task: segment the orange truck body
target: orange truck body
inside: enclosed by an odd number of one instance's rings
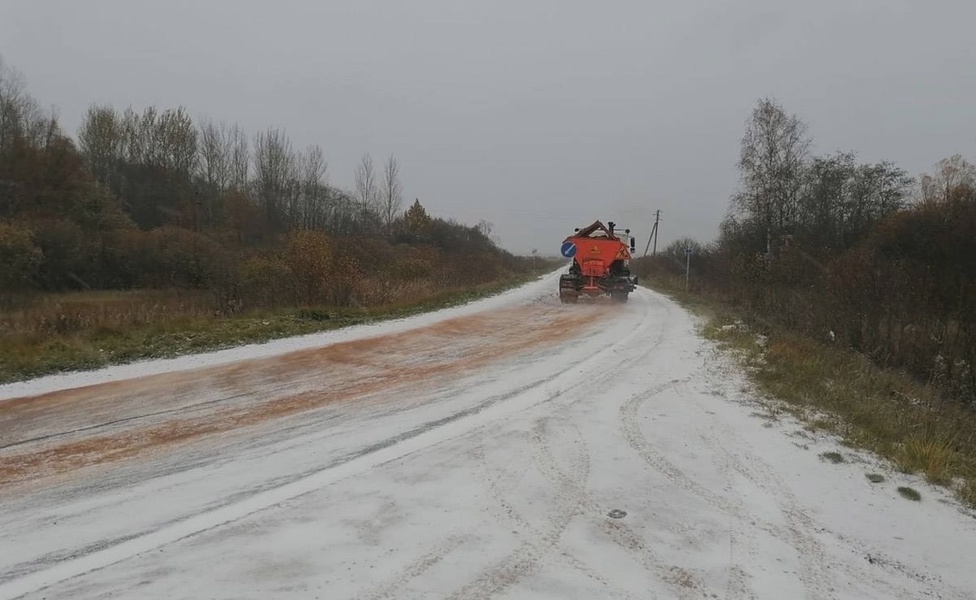
[[[593,298],[608,296],[617,302],[626,302],[630,292],[636,289],[637,279],[629,273],[629,261],[634,250],[634,238],[629,236],[629,229],[623,237],[616,233],[614,223],[610,221],[606,227],[600,220],[587,227],[577,230],[575,234],[566,238],[563,243],[563,255],[573,259],[568,272],[560,276],[560,300],[565,303],[575,303],[580,297]]]

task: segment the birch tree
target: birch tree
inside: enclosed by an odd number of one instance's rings
[[[365,229],[369,220],[370,213],[374,210],[377,194],[377,184],[372,157],[368,153],[363,155],[356,169],[355,182],[355,191],[359,208],[361,224]]]
[[[402,186],[399,177],[399,165],[395,157],[392,154],[388,159],[384,168],[380,206],[383,223],[388,233],[391,231],[393,223],[399,215],[402,205]]]
[[[299,191],[299,214],[296,222],[306,229],[321,229],[324,225],[326,208],[325,204],[328,200],[328,194],[326,178],[327,172],[327,165],[323,149],[317,145],[308,147],[298,158],[297,172]]]
[[[281,129],[270,129],[264,132],[259,132],[255,138],[255,175],[258,198],[262,205],[269,223],[274,227],[279,225],[288,203],[290,191],[288,187],[293,180],[293,172],[295,160],[290,141]]]
[[[103,184],[108,185],[118,166],[121,159],[124,140],[124,132],[122,119],[111,106],[103,106],[93,105],[88,110],[78,133],[79,148],[96,179]]]
[[[798,196],[803,183],[804,165],[809,153],[810,142],[806,136],[807,126],[794,115],[788,115],[782,107],[770,99],[763,99],[758,103],[746,125],[746,131],[742,139],[738,166],[742,177],[743,189],[734,199],[736,205],[759,223],[766,238],[767,252],[770,238],[786,232],[796,222],[798,215]]]
[[[241,193],[247,193],[250,176],[250,166],[251,162],[249,138],[241,127],[234,125],[228,132],[229,158],[230,163],[229,167],[230,187]]]
[[[4,156],[11,148],[15,139],[20,135],[32,142],[38,142],[37,136],[43,133],[44,122],[38,102],[26,91],[26,81],[20,72],[6,65],[0,56],[0,156]]]

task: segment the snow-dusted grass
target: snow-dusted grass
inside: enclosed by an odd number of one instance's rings
[[[909,500],[915,501],[917,502],[921,500],[921,496],[918,491],[910,487],[905,486],[897,487],[897,490],[901,496]]]
[[[818,341],[801,334],[767,326],[760,333],[743,321],[729,308],[690,294],[679,294],[674,298],[702,317],[702,333],[736,358],[768,403],[768,415],[784,410],[803,421],[809,431],[836,434],[849,446],[868,450],[892,461],[901,472],[922,474],[931,483],[950,487],[961,501],[976,508],[976,411],[942,400],[935,389],[903,373],[881,368],[862,355],[831,343]]]
[[[825,452],[820,455],[823,459],[835,464],[841,463],[845,461],[843,455],[838,452],[834,451]]]

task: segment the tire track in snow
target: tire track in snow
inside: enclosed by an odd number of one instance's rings
[[[485,446],[485,432],[482,431],[478,442],[471,452],[474,459],[478,461],[486,486],[496,499],[501,499],[508,490],[507,488],[516,486],[523,479],[532,462],[526,459],[523,453],[517,453],[505,464],[503,468],[497,469],[494,475],[491,474],[492,469],[488,463],[487,454]],[[531,439],[528,435],[520,432],[518,436],[518,441],[530,441]],[[503,477],[508,480],[508,484],[504,486],[500,483]]]
[[[507,490],[500,485],[500,481],[506,474],[508,481],[517,484],[524,476],[532,462],[521,453],[516,455],[516,464],[514,472],[507,468],[498,471],[492,476],[485,451],[483,440],[474,452],[476,458],[479,462],[485,484],[496,504],[493,509],[498,515],[508,519],[521,530],[519,534],[540,537],[543,533],[528,521],[506,498]],[[612,597],[630,600],[634,597],[625,590],[621,589],[608,579],[597,572],[591,567],[576,557],[565,551],[555,557],[557,561],[564,563],[605,588]]]
[[[732,546],[742,545],[745,552],[754,559],[758,559],[755,534],[748,532],[761,531],[777,539],[789,538],[789,542],[796,554],[802,570],[810,570],[805,566],[808,560],[809,545],[799,537],[786,512],[780,511],[787,523],[786,529],[761,520],[756,516],[751,514],[740,504],[739,510],[729,514],[730,522],[748,523],[753,527],[735,530],[748,536],[748,544],[734,544],[730,539],[730,575],[727,588],[727,596],[731,598],[744,598],[753,596],[754,592],[747,587],[749,575],[734,558],[737,554]],[[705,447],[711,450],[716,461],[720,461],[727,475],[738,474],[774,498],[774,502],[780,507],[781,502],[776,496],[774,491],[760,484],[754,479],[741,471],[741,461],[722,445],[716,442],[715,436],[706,435],[704,429],[699,427],[698,432],[699,438]],[[811,597],[810,575],[804,576],[801,572],[800,582],[804,589],[807,597]]]
[[[622,342],[649,336],[650,341],[639,345],[639,351],[628,357],[619,358],[607,368],[586,379],[574,389],[579,398],[569,404],[577,403],[589,398],[588,390],[601,390],[618,376],[635,367],[657,348],[664,341],[665,327],[669,319],[650,320],[651,303],[664,307],[666,314],[671,314],[670,305],[661,301],[649,293],[643,293],[641,297],[644,301],[642,313],[636,327],[610,348],[601,349],[598,354],[616,353],[615,347],[623,346]],[[691,589],[698,584],[693,575],[678,567],[668,567],[642,540],[632,529],[618,522],[610,521],[602,516],[599,505],[590,497],[584,488],[579,490],[581,500],[587,509],[595,514],[601,514],[601,528],[612,541],[631,554],[636,552],[640,563],[661,580],[671,585],[680,598],[693,597]],[[539,435],[537,429],[536,440],[541,450],[536,453],[536,464],[544,466],[546,475],[551,481],[571,484],[572,478],[564,474],[553,458],[544,437]],[[580,441],[584,443],[581,434],[577,431]],[[598,575],[598,582],[606,579]],[[666,388],[671,382],[659,387]]]
[[[641,404],[672,386],[680,390],[689,379],[684,379],[657,386],[634,397],[621,408],[621,431],[630,444],[650,466],[661,473],[674,484],[729,515],[730,529],[730,574],[726,589],[727,598],[750,598],[754,593],[748,586],[748,575],[734,558],[740,550],[753,553],[755,546],[755,531],[761,531],[779,539],[788,539],[796,552],[801,565],[800,578],[808,597],[817,598],[830,597],[832,586],[824,581],[829,581],[826,555],[812,532],[821,529],[801,507],[798,500],[768,465],[761,472],[757,472],[699,428],[699,439],[713,452],[714,460],[724,465],[723,469],[737,473],[774,499],[787,525],[782,527],[746,511],[741,500],[732,500],[705,488],[689,477],[654,448],[640,432],[638,413]],[[889,585],[884,585],[893,597],[907,597],[904,591]],[[722,431],[728,437],[739,438],[727,428]],[[693,397],[695,394],[679,393],[683,397]],[[834,565],[851,571],[848,565]],[[696,400],[703,413],[707,414],[705,408]],[[747,526],[735,526],[736,521]]]
[[[808,599],[832,598],[832,587],[830,578],[824,564],[824,552],[815,537],[809,533],[805,516],[791,492],[784,484],[772,485],[746,468],[743,462],[725,448],[702,436],[702,440],[717,456],[723,456],[732,469],[774,498],[787,525],[785,529],[759,519],[748,513],[740,502],[733,501],[706,488],[687,475],[667,459],[649,443],[640,430],[638,415],[640,406],[646,401],[671,387],[683,386],[690,378],[686,378],[663,384],[634,397],[620,408],[621,431],[630,444],[649,465],[661,473],[671,482],[714,507],[728,514],[730,518],[745,522],[780,539],[788,538],[795,551],[800,565],[799,579]],[[731,572],[727,589],[736,590],[739,584],[733,581]],[[763,474],[770,480],[777,478],[770,469]],[[739,590],[747,595],[752,593],[749,589]],[[739,541],[730,539],[730,544],[739,545]],[[736,569],[733,561],[729,569]],[[683,398],[692,395],[685,392]]]
[[[753,597],[754,593],[748,584],[748,577],[735,558],[740,551],[750,552],[755,546],[755,536],[748,527],[742,527],[739,523],[750,522],[755,525],[745,512],[741,498],[729,499],[706,488],[688,476],[666,458],[649,443],[641,431],[639,423],[639,411],[644,402],[684,383],[688,378],[672,380],[649,389],[633,397],[621,407],[619,425],[624,438],[645,462],[673,484],[728,515],[729,551],[729,574],[726,586],[726,597],[732,599]]]
[[[668,320],[652,321],[649,317],[651,303],[662,304],[651,295],[643,295],[644,302],[638,324],[625,336],[611,347],[598,350],[598,356],[616,352],[616,347],[624,346],[623,342],[647,336],[652,331],[650,342],[640,345],[640,350],[629,357],[619,358],[605,369],[597,372],[595,376],[584,379],[574,390],[580,398],[588,398],[586,390],[601,389],[605,384],[634,366],[661,344],[664,338],[664,325]],[[578,496],[576,509],[563,524],[566,515],[558,513],[549,520],[550,527],[539,535],[540,539],[556,542],[578,510],[579,503],[585,502],[590,509],[599,510],[586,493],[585,487],[576,482],[576,474],[566,475],[558,468],[544,440],[544,421],[540,421],[543,431],[537,426],[533,436],[537,443],[536,464],[553,476],[547,477],[558,487],[575,489]],[[470,584],[451,598],[487,597],[509,586],[520,578],[521,574],[513,578],[512,560],[518,562],[525,553],[530,543],[519,547],[514,553]],[[612,539],[629,551],[644,545],[627,529],[631,536],[622,540],[623,534],[617,533],[613,523],[609,532]],[[512,506],[497,496],[506,513],[516,519],[522,518]],[[489,583],[493,578],[506,580],[506,585],[491,588]],[[587,568],[588,576],[602,582],[607,580]],[[539,558],[534,558],[524,566],[535,566]],[[670,572],[661,578],[666,580],[674,574]],[[578,436],[580,443],[585,447],[582,436]],[[488,596],[477,595],[484,592],[488,589]],[[664,304],[666,312],[670,312],[668,305]],[[585,457],[588,471],[588,453]],[[584,566],[577,559],[577,565]],[[553,531],[558,531],[558,535],[553,535]],[[648,563],[646,555],[643,562]]]
[[[870,582],[873,591],[883,591],[886,597],[901,600],[915,600],[921,596],[941,600],[973,600],[973,593],[949,586],[937,576],[934,582],[933,577],[917,571],[888,558],[886,553],[868,543],[828,529],[805,510],[799,500],[776,473],[772,466],[754,451],[749,443],[736,431],[713,417],[708,420],[713,428],[721,430],[724,439],[734,442],[737,447],[734,454],[749,458],[751,463],[761,463],[761,468],[750,470],[742,459],[736,457],[727,447],[716,445],[717,436],[706,436],[699,430],[702,441],[716,452],[723,454],[733,469],[755,486],[775,497],[775,492],[769,488],[785,488],[796,508],[793,512],[802,525],[809,533],[818,532],[830,535],[838,542],[844,546],[854,560],[838,559],[824,553],[824,570],[830,572],[845,572],[853,581]],[[894,582],[902,578],[906,578],[926,588],[921,590],[910,590]],[[712,365],[709,375],[723,380],[727,375]],[[689,394],[705,414],[710,414],[697,394]],[[869,565],[858,566],[861,561],[870,559]],[[930,587],[936,582],[941,586],[938,590]],[[871,568],[883,572],[883,577],[872,571]],[[717,395],[712,389],[710,395]],[[723,391],[719,390],[718,395],[723,395]],[[948,595],[943,593],[948,587]]]
[[[86,426],[28,438],[5,444],[0,446],[0,450],[4,450],[38,442],[48,441],[81,433],[88,433],[124,424],[132,424],[137,422],[150,420],[156,417],[174,414],[185,415],[204,410],[214,406],[247,397],[250,394],[235,394],[214,399],[190,404],[175,408],[150,412],[112,420],[101,423]]]
[[[727,600],[737,600],[755,598],[756,594],[750,585],[751,577],[738,558],[742,552],[752,557],[758,556],[758,542],[756,532],[756,528],[747,526],[749,521],[736,514],[728,513],[729,548],[729,573],[725,591]],[[735,494],[735,502],[740,508],[744,513],[744,504],[741,498],[734,490],[733,477],[735,472],[730,461],[727,456],[720,457],[713,454],[720,469],[728,482],[724,490],[730,494]],[[698,434],[702,435],[701,429]]]
[[[611,541],[626,551],[653,576],[670,587],[676,598],[699,598],[701,593],[697,588],[700,584],[692,574],[674,565],[669,565],[629,526],[604,516],[605,507],[601,507],[583,487],[575,491],[584,509],[598,521],[600,529]],[[537,462],[543,469],[543,474],[552,482],[560,482],[564,485],[572,485],[572,477],[561,469],[553,454],[546,438],[544,424],[539,425],[535,439],[537,443]],[[583,440],[581,433],[576,429],[578,439]]]
[[[815,527],[813,521],[804,510],[795,494],[767,463],[755,454],[750,454],[747,459],[727,453],[733,469],[742,475],[773,498],[786,522],[790,536],[800,564],[799,578],[805,590],[806,599],[816,600],[836,598],[833,578],[826,564],[826,555],[824,549],[813,533]]]
[[[852,577],[869,578],[875,587],[884,588],[891,597],[901,600],[916,600],[920,596],[900,587],[895,587],[890,581],[891,579],[906,578],[926,587],[919,592],[923,597],[941,600],[973,600],[974,592],[963,590],[947,584],[938,576],[929,575],[916,570],[891,557],[887,553],[860,540],[854,539],[842,533],[831,532],[837,540],[845,544],[858,559],[869,560],[869,564],[884,574],[886,578],[882,579],[875,574],[867,572],[867,565],[858,570],[854,567],[853,563],[845,562],[839,565]],[[940,588],[932,587],[935,582]]]
[[[767,461],[752,451],[747,441],[731,429],[723,427],[723,435],[736,443],[739,448],[738,456],[728,453],[734,469],[754,485],[775,499],[787,523],[798,553],[807,552],[808,559],[813,559],[813,563],[804,566],[801,576],[812,580],[812,589],[808,589],[808,598],[836,598],[834,579],[828,575],[834,572],[844,572],[854,581],[870,581],[873,590],[883,590],[887,597],[903,600],[913,600],[919,597],[915,592],[893,583],[892,579],[906,578],[927,587],[933,583],[922,574],[901,570],[881,559],[871,563],[873,567],[885,573],[888,577],[879,577],[863,566],[859,568],[850,561],[833,559],[823,549],[816,537],[817,533],[829,534],[850,548],[854,542],[842,534],[832,533],[812,516],[803,506],[801,501]],[[940,581],[943,590],[948,589],[948,595],[941,592],[921,591],[926,597],[957,600],[972,600],[972,594],[949,586]],[[849,550],[853,556],[883,557],[884,553],[862,542],[858,542],[861,551]],[[711,442],[705,437],[705,443]]]
[[[448,596],[448,600],[462,600],[491,598],[503,592],[520,581],[525,576],[535,571],[546,556],[552,553],[573,518],[580,512],[582,504],[582,492],[588,479],[590,467],[589,456],[583,445],[570,468],[571,473],[562,480],[555,482],[555,504],[544,524],[538,528],[532,528],[535,534],[524,541],[511,553],[503,559],[485,570],[473,580],[454,593]],[[507,513],[514,515],[518,514],[509,504]],[[537,454],[536,464],[545,459]],[[515,518],[529,524],[520,516]],[[540,435],[538,426],[534,435]]]
[[[641,431],[638,420],[640,408],[644,402],[682,383],[689,378],[676,379],[660,384],[634,396],[619,409],[619,424],[622,435],[628,443],[647,464],[663,475],[672,483],[716,508],[730,514],[741,514],[741,503],[732,501],[706,488],[688,476],[660,453],[648,442]]]
[[[468,534],[454,534],[436,544],[431,550],[415,560],[398,575],[388,582],[356,597],[357,600],[381,600],[393,598],[398,598],[406,584],[420,576],[439,563],[462,545],[476,540],[475,536]]]

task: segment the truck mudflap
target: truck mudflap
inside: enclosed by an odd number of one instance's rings
[[[561,303],[576,303],[579,297],[581,289],[583,288],[583,278],[572,274],[564,274],[560,276],[559,287],[559,295]]]
[[[617,302],[626,302],[628,294],[637,289],[637,278],[630,276],[620,276],[609,278],[584,277],[570,273],[560,275],[559,288],[559,295],[562,303],[576,303],[580,298],[593,299],[609,296],[613,300]]]

